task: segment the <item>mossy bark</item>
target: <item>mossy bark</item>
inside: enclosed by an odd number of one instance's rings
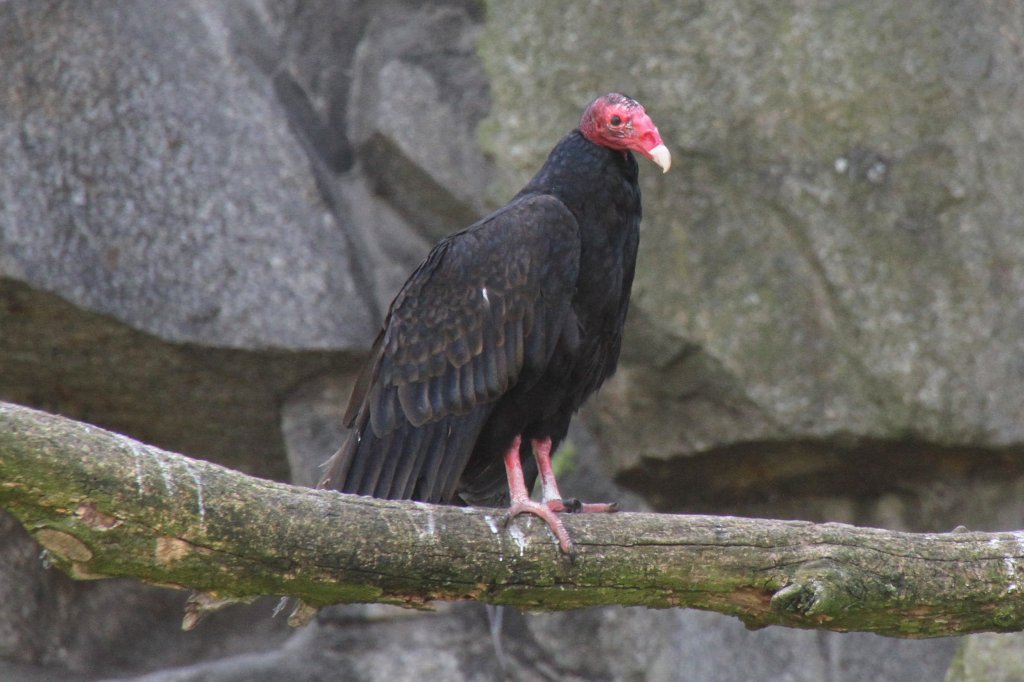
[[[357,497],[275,483],[150,447],[95,427],[13,405],[0,403],[0,506],[16,516],[62,570],[79,579],[121,576],[235,598],[269,594],[291,594],[315,606],[346,602],[379,602],[421,607],[434,600],[471,599],[538,610],[556,610],[609,604],[699,608],[735,615],[752,627],[779,625],[913,637],[1024,630],[1024,606],[1017,573],[1024,575],[1024,532],[915,534],[830,524],[717,517],[634,514],[571,516],[565,520],[578,549],[574,562],[563,556],[545,526],[533,518],[518,519],[506,528],[501,510],[467,509]]]

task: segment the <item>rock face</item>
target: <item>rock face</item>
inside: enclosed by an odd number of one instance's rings
[[[433,241],[511,197],[596,94],[617,88],[644,101],[676,158],[669,176],[642,165],[646,217],[622,368],[576,424],[571,440],[580,462],[563,483],[566,491],[606,498],[617,483],[629,507],[833,520],[913,530],[1024,528],[1024,178],[1023,19],[1011,3],[788,6],[783,3],[642,2],[623,14],[592,3],[354,0],[200,2],[9,0],[0,9],[0,397],[80,418],[191,455],[214,459],[260,475],[308,483],[343,436],[338,423],[352,379],[393,294]],[[0,679],[413,679],[489,680],[502,675],[482,608],[470,603],[415,617],[378,606],[326,609],[315,624],[294,633],[269,616],[273,599],[219,613],[190,633],[178,632],[184,595],[126,582],[75,583],[42,565],[35,543],[7,516],[0,517]],[[543,616],[504,614],[504,673],[513,680],[942,679],[958,641],[913,642],[771,629],[755,633],[714,614],[607,609]],[[967,639],[948,679],[1013,679],[1015,667],[1000,671],[988,639]]]
[[[677,491],[718,460],[753,452],[776,465],[762,475],[767,491],[789,492],[789,482],[815,475],[823,452],[841,462],[874,451],[895,458],[964,447],[974,459],[997,453],[1019,455],[1024,432],[1021,353],[1024,244],[1019,238],[1024,206],[1017,158],[1022,149],[1021,53],[1005,27],[1020,25],[1002,9],[951,8],[923,17],[912,3],[870,11],[840,6],[801,11],[764,4],[756,13],[696,2],[649,7],[642,22],[617,25],[619,18],[574,4],[565,41],[544,3],[495,3],[485,44],[491,65],[495,111],[522,101],[550,103],[545,118],[565,119],[596,85],[634,90],[667,133],[666,142],[681,158],[673,177],[645,177],[645,221],[630,338],[651,340],[631,346],[627,364],[601,405],[601,434],[615,458],[611,464],[633,488],[661,484]],[[524,135],[533,122],[513,118],[489,127],[488,145],[511,187],[521,181],[549,141]],[[537,73],[582,53],[599,56],[578,79],[499,77],[506,72]],[[658,497],[658,508],[687,508],[703,501]],[[843,479],[856,479],[856,464]]]
[[[5,9],[5,63],[2,141],[4,148],[4,228],[0,240],[0,271],[42,290],[56,291],[83,308],[110,314],[129,325],[169,340],[200,342],[210,346],[310,348],[358,346],[374,324],[351,270],[338,265],[350,261],[350,250],[318,191],[310,163],[290,132],[285,109],[272,96],[271,84],[237,62],[221,18],[187,4],[142,3],[132,8],[97,3],[13,3]],[[183,34],[200,40],[188,51],[179,46]],[[339,315],[338,299],[353,302]],[[268,306],[282,312],[266,316]]]

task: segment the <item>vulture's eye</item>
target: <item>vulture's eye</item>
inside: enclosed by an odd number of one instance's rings
[[[613,115],[610,120],[611,125],[616,127],[620,125],[621,125],[622,121],[621,117],[617,115]]]

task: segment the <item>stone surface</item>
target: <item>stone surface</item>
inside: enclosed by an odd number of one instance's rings
[[[945,682],[1013,682],[1024,678],[1024,636],[1018,633],[1008,634],[993,634],[989,633],[965,637],[945,678]]]
[[[187,343],[169,343],[104,315],[84,310],[51,293],[31,288],[24,283],[0,277],[0,396],[4,400],[26,404],[93,423],[172,450],[217,461],[257,475],[280,479],[288,477],[284,440],[279,426],[280,402],[299,381],[313,374],[351,371],[357,366],[353,354],[306,351],[226,349]]]
[[[297,485],[316,486],[324,474],[321,467],[345,439],[346,431],[342,424],[342,419],[352,388],[354,377],[350,374],[322,375],[303,384],[291,392],[281,408],[281,429],[286,445],[290,473],[289,480]]]
[[[356,0],[237,0],[231,3],[10,0],[0,9],[0,395],[266,476],[310,483],[343,436],[338,423],[355,371],[395,292],[435,240],[511,197],[595,94],[619,88],[647,104],[675,158],[668,176],[642,162],[645,215],[637,280],[621,370],[574,427],[559,463],[566,493],[639,507],[831,520],[916,530],[1023,528],[1024,278],[1021,78],[1024,19],[1015,5],[910,2],[887,5],[665,2],[643,0],[621,14],[589,0],[556,4],[459,0],[360,2]],[[444,606],[432,616],[372,607],[328,608],[310,628],[292,632],[268,616],[274,600],[217,613],[189,634],[178,631],[184,594],[121,581],[75,583],[42,565],[38,548],[7,516],[0,516],[0,679],[271,680],[500,679],[503,674],[479,604]],[[944,676],[959,640],[911,641],[775,629],[748,633],[737,620],[699,612],[600,609],[547,616],[502,612],[505,678],[517,680],[936,680]],[[1011,658],[987,650],[1014,638],[967,638],[949,679],[1015,679]]]
[[[496,112],[530,101],[529,117],[503,116],[485,123],[487,147],[503,171],[502,189],[515,187],[541,159],[553,140],[524,134],[535,127],[558,134],[551,122],[569,120],[594,91],[621,88],[645,101],[677,158],[669,176],[644,168],[645,219],[625,368],[602,396],[601,438],[621,475],[639,489],[673,476],[677,488],[692,480],[687,456],[722,457],[763,450],[782,461],[793,443],[845,459],[871,447],[895,457],[945,447],[1019,456],[1024,426],[1021,355],[1024,254],[1020,235],[1024,203],[1020,165],[1024,126],[1019,87],[1022,56],[1013,37],[1023,19],[1006,6],[900,4],[856,9],[836,4],[808,8],[758,2],[742,11],[728,5],[647,3],[633,10],[644,22],[623,22],[587,1],[554,7],[528,1],[494,4],[484,41]],[[571,79],[546,64],[574,64]],[[786,472],[767,466],[769,483]],[[580,53],[594,56],[582,66],[573,61]]]
[[[220,658],[275,647],[292,634],[282,619],[269,619],[274,599],[265,599],[213,615],[197,630],[185,633],[179,629],[187,593],[142,585],[134,581],[77,582],[47,566],[38,546],[10,515],[0,511],[0,597],[5,607],[0,623],[0,680],[42,679],[88,679],[143,671],[190,661]]]
[[[477,613],[469,613],[465,608],[450,613],[409,618],[398,616],[312,624],[294,634],[284,646],[255,655],[226,658],[169,669],[133,678],[139,682],[196,682],[210,680],[249,682],[291,679],[316,680],[337,680],[341,682],[369,682],[375,680],[464,680],[476,682],[497,679],[498,669],[488,637],[479,637],[479,631],[486,630],[482,607],[475,605]]]
[[[368,26],[356,56],[355,79],[349,102],[353,141],[364,170],[376,190],[432,243],[453,231],[454,226],[468,225],[485,212],[484,196],[490,173],[475,137],[476,126],[487,112],[487,83],[480,75],[475,44],[480,25],[476,14],[460,7],[385,3]],[[423,42],[424,35],[432,36],[428,45]]]
[[[173,341],[198,341],[211,346],[307,348],[361,348],[375,324],[346,263],[352,255],[320,194],[309,162],[293,138],[268,81],[237,62],[229,50],[218,12],[201,4],[148,2],[117,5],[101,2],[6,2],[0,16],[6,36],[0,54],[7,67],[0,76],[0,202],[4,207],[0,237],[0,272],[61,295],[85,308],[113,315],[133,326]],[[192,36],[188,50],[181,47],[180,36]]]

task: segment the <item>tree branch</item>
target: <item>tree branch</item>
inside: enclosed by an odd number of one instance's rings
[[[829,524],[716,517],[624,513],[567,517],[566,522],[579,551],[575,563],[564,558],[546,527],[535,519],[519,518],[505,529],[501,510],[467,509],[371,499],[275,483],[151,447],[95,427],[15,405],[0,403],[0,506],[17,517],[61,569],[78,580],[120,576],[233,597],[287,593],[315,606],[347,602],[376,602],[421,607],[433,600],[471,599],[538,610],[555,610],[609,604],[699,608],[735,615],[752,627],[779,625],[913,637],[1024,630],[1024,532],[916,534]]]

